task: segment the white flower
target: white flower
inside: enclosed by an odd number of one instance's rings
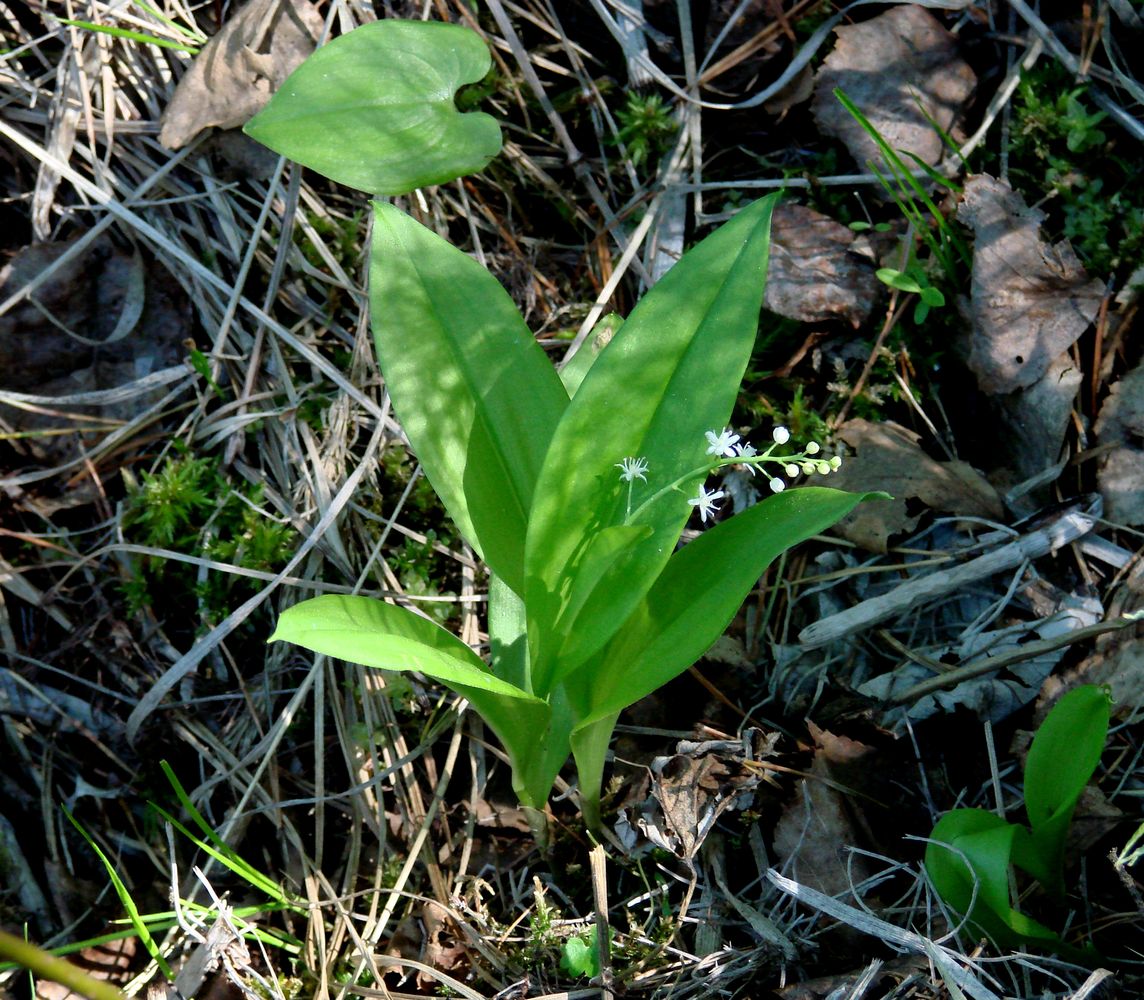
[[[687,502],[691,505],[698,508],[702,522],[706,522],[708,515],[719,509],[716,501],[726,496],[723,490],[709,492],[700,484],[698,495]]]
[[[805,453],[812,456],[818,454],[820,450],[820,445],[814,441],[807,442],[805,449]]]
[[[734,449],[738,457],[743,458],[751,458],[757,456],[757,449],[749,443],[743,443],[734,445]],[[742,466],[752,477],[755,473],[755,466],[751,463],[747,463]]]
[[[827,475],[832,471],[829,462],[820,460],[816,464],[816,472],[820,475]]]
[[[800,470],[798,466],[792,463],[793,464],[786,464],[784,468],[785,474],[791,478],[795,478],[800,474]]]
[[[785,488],[785,483],[781,478],[775,477],[770,480],[769,485],[770,489],[775,493],[781,493]]]
[[[837,471],[841,466],[842,462],[842,458],[836,455],[829,459],[829,465],[832,470]]]
[[[790,431],[785,427],[780,425],[774,427],[772,433],[772,437],[775,443],[779,445],[785,445],[790,439]]]
[[[621,463],[616,463],[616,467],[621,469],[620,480],[630,483],[635,479],[638,478],[646,482],[646,473],[648,469],[648,463],[646,459],[641,457],[637,458],[625,457]]]
[[[736,455],[735,445],[740,440],[740,436],[733,433],[729,428],[724,428],[721,432],[710,431],[704,432],[709,445],[705,453],[709,455],[719,455],[725,457],[732,457]]]

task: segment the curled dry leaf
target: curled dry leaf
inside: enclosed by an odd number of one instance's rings
[[[975,232],[971,292],[971,328],[967,361],[984,393],[1000,394],[1030,387],[1046,375],[1054,361],[1076,341],[1095,317],[1106,288],[1100,279],[1089,279],[1067,241],[1051,245],[1040,238],[1043,213],[1026,205],[1022,197],[1005,184],[984,174],[967,179],[957,217]]]
[[[1098,475],[1098,484],[1104,498],[1108,520],[1131,526],[1144,525],[1144,450],[1139,446],[1144,437],[1144,362],[1120,379],[1102,406],[1095,428],[1101,444],[1110,444],[1114,447],[1102,460]]]
[[[828,217],[804,206],[779,204],[773,215],[771,237],[772,241],[765,301],[766,307],[779,315],[805,322],[819,322],[835,319],[845,320],[857,329],[867,322],[879,298],[881,286],[875,275],[875,263],[868,257],[855,250],[856,234]]]
[[[916,5],[901,5],[865,22],[836,28],[836,47],[826,58],[817,78],[813,110],[817,122],[824,132],[842,141],[859,164],[872,160],[881,165],[883,160],[875,142],[835,98],[834,88],[842,89],[892,148],[912,153],[928,164],[937,164],[943,155],[944,143],[935,125],[948,134],[974,90],[977,80],[971,68],[958,56],[955,38],[927,11]]]
[[[180,149],[208,127],[233,128],[241,126],[266,105],[274,91],[315,48],[323,27],[323,19],[310,0],[249,0],[204,47],[178,85],[162,117],[160,140],[168,149]]]
[[[684,741],[678,744],[676,755],[655,757],[650,766],[651,796],[630,807],[635,816],[628,820],[625,810],[616,832],[630,851],[642,840],[690,862],[697,854],[718,818],[729,808],[745,808],[753,799],[753,793],[768,777],[767,772],[757,766],[757,762],[776,755],[778,734],[749,729],[741,740]]]
[[[737,762],[714,754],[692,755],[678,754],[668,758],[657,758],[652,767],[655,796],[659,801],[672,848],[681,858],[690,859],[694,857],[719,815],[732,805],[738,795],[753,790],[760,780],[759,773],[750,771]]]
[[[869,551],[886,552],[890,536],[914,529],[921,515],[913,513],[911,499],[943,513],[999,518],[1003,515],[1003,506],[997,493],[984,477],[963,461],[939,462],[929,457],[918,444],[919,435],[893,422],[872,423],[863,419],[852,419],[841,426],[838,436],[858,453],[844,462],[839,472],[831,477],[831,485],[839,489],[854,491],[881,489],[891,494],[893,501],[864,505],[838,523],[834,530]]]

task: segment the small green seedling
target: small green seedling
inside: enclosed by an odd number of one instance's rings
[[[593,924],[584,935],[578,935],[568,938],[564,943],[561,950],[560,967],[571,976],[592,979],[600,975],[600,958],[598,944],[598,926]]]
[[[645,95],[635,92],[629,92],[623,107],[617,111],[616,116],[619,127],[616,140],[624,145],[629,159],[636,168],[647,160],[664,152],[669,146],[679,127],[671,108],[659,95]]]
[[[945,302],[944,294],[938,289],[929,284],[928,278],[920,264],[915,261],[910,263],[904,271],[891,268],[881,268],[876,271],[876,277],[889,287],[909,293],[917,294],[919,299],[914,308],[913,319],[916,324],[921,324],[928,315],[931,308],[943,306]]]
[[[779,454],[790,433],[778,427],[761,454],[726,428],[756,337],[769,251],[773,196],[755,203],[696,246],[648,293],[592,362],[557,373],[501,285],[478,263],[391,205],[375,201],[369,299],[377,353],[393,404],[422,467],[460,532],[490,569],[488,660],[442,628],[407,609],[366,597],[325,595],[288,608],[271,637],[367,666],[421,672],[466,697],[502,741],[512,766],[514,788],[543,838],[547,797],[570,752],[577,762],[581,806],[588,824],[598,825],[601,783],[610,736],[622,710],[682,673],[717,640],[767,565],[786,548],[824,530],[855,507],[864,496],[815,487],[782,492],[787,477],[836,469],[812,441],[801,453]],[[370,190],[394,192],[474,169],[488,158],[484,130],[464,131],[444,99],[459,80],[481,78],[483,46],[464,29],[436,24],[383,22],[358,44],[341,47],[352,73],[327,54],[320,73],[307,61],[247,130],[285,155]],[[354,133],[357,107],[328,81],[353,77],[355,95],[401,92],[410,108],[425,107],[423,66],[459,66],[466,67],[432,83],[436,94],[423,122],[407,109],[400,164],[379,124]],[[712,472],[729,465],[766,472],[775,495],[716,525],[677,551],[684,526],[695,512],[706,523],[724,493],[706,486]],[[363,28],[321,50],[314,59],[368,30]],[[447,132],[447,156],[435,140]]]
[[[1075,689],[1060,699],[1045,719],[1031,744],[1026,764],[1024,795],[1029,826],[1010,823],[993,813],[980,809],[958,809],[947,814],[935,825],[925,856],[925,869],[942,899],[977,931],[988,936],[999,946],[1039,945],[1070,953],[1056,933],[1013,907],[1011,897],[1011,865],[1036,879],[1048,892],[1059,898],[1064,892],[1063,869],[1067,831],[1080,796],[1099,763],[1109,728],[1110,702],[1106,689],[1088,684]]]
[[[937,187],[959,192],[960,188],[908,150],[900,153],[892,147],[844,91],[836,88],[833,95],[876,144],[882,156],[882,164],[870,160],[867,164],[929,251],[928,260],[935,262],[949,279],[955,279],[958,260],[966,267],[971,262],[966,244],[951,226],[920,180],[913,173],[920,169]],[[884,268],[877,272],[878,278],[891,287],[920,295],[920,301],[915,308],[914,321],[920,324],[932,308],[944,305],[944,295],[931,285],[913,247],[902,270]],[[914,162],[913,170],[902,159],[903,154]],[[944,140],[956,150],[947,136],[938,129]]]

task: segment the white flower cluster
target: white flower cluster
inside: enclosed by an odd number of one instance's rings
[[[771,436],[773,443],[762,453],[728,428],[704,432],[707,443],[706,455],[713,456],[713,465],[708,468],[708,472],[727,466],[734,466],[754,476],[756,466],[778,465],[788,478],[794,478],[802,474],[826,475],[840,468],[842,461],[839,456],[820,458],[821,446],[815,441],[808,442],[801,454],[779,456],[774,454],[775,448],[785,445],[791,440],[790,430],[780,425],[773,428]],[[635,479],[647,482],[648,460],[642,457],[626,457],[615,466],[620,470],[620,480],[628,484],[628,514],[631,515],[631,490]],[[728,495],[723,489],[707,490],[705,485],[701,484],[695,497],[688,500],[689,504],[697,509],[703,523],[719,509],[718,501]],[[768,480],[770,491],[777,493],[785,489],[786,483],[778,474]],[[697,469],[695,474],[702,473],[704,469]],[[676,488],[681,480],[669,488]]]

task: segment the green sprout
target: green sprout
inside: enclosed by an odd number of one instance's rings
[[[956,809],[944,815],[934,828],[925,854],[925,868],[940,897],[977,932],[984,934],[1001,946],[1042,945],[1076,958],[1084,954],[1065,945],[1055,932],[1014,907],[1011,898],[1012,871],[1014,867],[1035,878],[1052,896],[1061,897],[1064,891],[1063,872],[1067,833],[1080,796],[1100,761],[1109,728],[1110,702],[1105,688],[1085,684],[1062,697],[1045,718],[1030,747],[1026,765],[1024,793],[1028,825],[1011,823],[984,809]]]

